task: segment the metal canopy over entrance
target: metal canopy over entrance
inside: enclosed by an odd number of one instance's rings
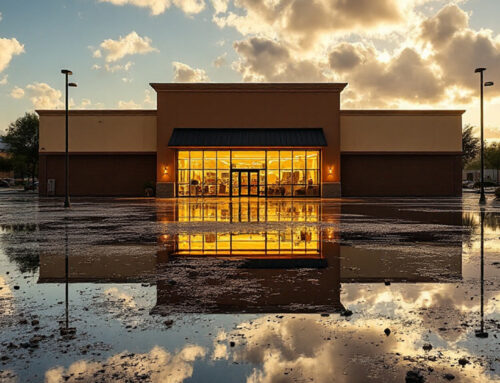
[[[174,128],[168,144],[169,147],[314,147],[327,146],[327,142],[322,128]]]

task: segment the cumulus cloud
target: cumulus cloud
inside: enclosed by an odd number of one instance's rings
[[[225,53],[219,56],[214,60],[213,65],[217,68],[219,68],[226,65],[227,63],[227,58],[226,60],[227,54],[228,53]]]
[[[53,88],[46,83],[34,82],[34,83],[27,85],[24,89],[16,86],[11,90],[10,96],[16,99],[20,99],[26,96],[29,98],[32,103],[34,108],[41,109],[55,109],[63,107],[62,94],[60,91]]]
[[[430,45],[433,49],[431,56],[435,63],[441,70],[444,83],[449,86],[453,85],[474,91],[478,86],[477,75],[474,75],[474,69],[478,67],[487,67],[486,78],[496,79],[500,78],[500,35],[494,36],[492,31],[486,30],[476,31],[470,28],[468,15],[456,5],[448,5],[441,10],[433,17],[423,22],[421,26],[421,33],[419,37],[419,42],[425,45]],[[487,96],[500,96],[499,86],[488,89]]]
[[[204,69],[192,68],[188,65],[180,62],[173,62],[172,64],[174,72],[174,76],[173,81],[176,82],[181,82],[185,83],[190,82],[208,82],[209,79]]]
[[[55,89],[45,83],[36,82],[26,86],[26,92],[32,103],[35,108],[40,109],[50,109],[59,108],[63,107],[62,96],[61,91]]]
[[[228,8],[229,0],[211,0],[212,5],[216,14],[223,13],[225,13],[226,12]]]
[[[152,108],[156,108],[156,103],[155,94],[152,93],[151,90],[147,89],[144,94],[144,100],[141,102],[137,102],[133,100],[125,101],[122,100],[118,101],[118,108],[121,109],[133,109]]]
[[[109,64],[105,64],[104,67],[104,69],[108,72],[114,73],[120,71],[124,71],[126,72],[130,70],[130,69],[134,64],[133,62],[129,61],[128,62],[122,65],[118,64],[113,65]]]
[[[378,47],[363,35],[363,28],[358,32],[352,31],[349,43],[343,38],[322,40],[323,44],[298,44],[283,32],[293,27],[294,33],[301,30],[297,24],[290,24],[292,19],[288,8],[299,6],[296,0],[267,2],[259,1],[248,2],[241,0],[240,4],[249,4],[245,18],[258,14],[248,26],[252,27],[256,22],[262,33],[234,43],[234,48],[239,57],[231,66],[241,74],[243,81],[264,82],[317,82],[332,81],[349,82],[349,87],[342,93],[343,107],[359,108],[438,107],[466,107],[477,94],[478,79],[473,70],[479,66],[488,66],[487,79],[496,80],[500,75],[500,36],[496,36],[489,30],[472,30],[469,24],[469,15],[457,5],[447,5],[433,15],[414,19],[407,26],[404,34],[394,34],[395,29],[390,29],[382,34],[386,40],[391,40],[392,49]],[[344,7],[355,7],[363,2],[356,1],[348,5],[334,1],[329,5],[340,7],[342,12],[349,12]],[[416,2],[402,1],[400,10],[405,8],[413,15]],[[331,29],[311,26],[322,36],[331,36]],[[303,3],[301,7],[315,7],[326,6],[322,1]],[[500,96],[500,87],[494,87],[486,92],[493,98]],[[286,18],[276,27],[276,17]],[[276,8],[282,6],[278,17]],[[243,34],[256,29],[242,30]],[[273,33],[265,32],[269,26]],[[381,7],[389,1],[376,5]],[[301,14],[308,14],[309,8]]]
[[[128,72],[134,64],[133,62],[129,61],[127,63],[123,64],[110,64],[106,63],[102,66],[103,65],[95,64],[90,68],[97,71],[102,69],[103,70],[107,72],[113,73],[118,72]]]
[[[205,7],[205,0],[99,0],[100,2],[109,3],[120,6],[127,5],[131,5],[144,8],[149,8],[152,15],[158,15],[163,13],[172,6],[175,6],[181,10],[188,15],[200,13]]]
[[[336,71],[341,73],[347,71],[355,69],[359,65],[364,61],[365,61],[364,56],[361,51],[363,50],[363,45],[346,43],[341,43],[332,50],[329,55],[329,62],[331,67]]]
[[[247,40],[235,42],[233,46],[235,50],[240,56],[240,60],[234,63],[233,68],[240,73],[241,73],[244,81],[255,82],[319,82],[328,80],[322,70],[321,64],[317,61],[298,58],[294,57],[293,53],[288,48],[276,41],[270,39],[257,37],[253,37]]]
[[[152,52],[158,52],[158,49],[151,46],[152,40],[148,37],[141,37],[134,30],[124,37],[120,36],[118,40],[108,39],[104,40],[100,45],[100,48],[105,52],[106,56],[105,61],[109,63],[117,61],[128,55],[141,54],[146,54]],[[93,52],[94,57],[103,55],[99,49]]]
[[[0,80],[0,86],[6,85],[8,82],[8,75],[4,75]]]
[[[121,109],[141,109],[141,105],[132,100],[126,101],[121,100],[119,101],[118,102],[118,108]]]
[[[13,57],[13,56],[18,55],[24,52],[24,45],[20,44],[18,40],[14,38],[9,39],[7,38],[0,38],[0,73],[7,68],[9,64]]]
[[[150,90],[148,89],[146,90],[145,91],[145,95],[144,104],[148,106],[154,106],[156,109],[156,97],[155,99],[156,93],[152,94],[154,93]]]
[[[442,81],[434,71],[429,60],[424,60],[418,52],[410,48],[406,48],[394,55],[386,62],[382,60],[374,47],[357,44],[342,43],[333,48],[329,56],[329,63],[332,70],[342,74],[346,73],[348,78],[354,87],[362,92],[362,97],[373,102],[382,100],[401,99],[418,103],[428,103],[440,101],[444,95],[444,87]]]
[[[80,103],[75,102],[73,98],[70,98],[69,103],[69,107],[72,109],[102,109],[104,108],[104,104],[99,102],[95,103],[93,102],[89,99],[85,98],[81,99]]]
[[[341,0],[273,0],[235,0],[231,11],[228,7],[213,7],[219,12],[214,15],[214,21],[221,27],[233,27],[243,34],[258,34],[268,37],[278,37],[289,42],[294,41],[303,46],[311,46],[323,35],[334,34],[357,33],[361,31],[372,32],[380,32],[407,23],[409,17],[415,15],[414,6],[431,0],[353,0],[349,1]]]
[[[21,99],[25,97],[28,97],[32,103],[34,108],[39,109],[58,109],[64,107],[64,104],[62,100],[62,93],[45,83],[36,82],[28,85],[24,88],[15,86],[10,92],[10,96],[15,99]],[[80,103],[75,102],[73,98],[69,98],[69,107],[76,109],[100,109],[104,108],[104,103],[94,103],[89,99],[85,98],[81,99]]]
[[[25,93],[25,92],[23,89],[16,86],[16,87],[13,88],[11,92],[11,97],[15,99],[20,99],[24,97]]]

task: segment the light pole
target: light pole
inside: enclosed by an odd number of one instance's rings
[[[487,68],[475,68],[475,73],[480,73],[480,125],[481,123],[480,130],[481,137],[480,150],[480,167],[481,165],[480,174],[480,195],[479,204],[485,204],[486,200],[484,190],[484,86],[492,86],[495,84],[492,82],[488,82],[484,83],[484,72]]]
[[[68,83],[68,77],[73,74],[70,70],[64,69],[60,72],[65,75],[65,197],[64,208],[70,208],[69,191],[69,163],[68,140],[68,116],[69,112],[68,97],[68,87],[77,87],[76,83]]]

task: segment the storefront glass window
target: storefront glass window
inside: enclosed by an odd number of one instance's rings
[[[219,150],[179,150],[178,154],[177,179],[177,195],[181,197],[186,196],[274,196],[278,197],[295,196],[319,196],[320,190],[320,175],[319,170],[320,152],[316,150]]]

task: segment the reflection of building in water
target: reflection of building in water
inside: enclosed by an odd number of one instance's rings
[[[155,249],[146,247],[141,247],[141,249],[135,249],[131,246],[115,246],[112,248],[105,246],[97,247],[82,254],[76,254],[72,251],[69,260],[69,281],[74,283],[83,282],[114,283],[126,283],[141,282],[155,274],[157,266],[157,255]],[[54,254],[40,253],[40,260],[39,283],[64,282],[65,272],[65,255],[60,253]]]
[[[409,248],[394,249],[377,249],[352,246],[340,246],[341,282],[346,283],[374,283],[387,281],[398,282],[444,282],[462,278],[462,244],[458,242],[451,246],[434,248],[434,254],[417,254]]]
[[[180,222],[211,222],[234,223],[246,222],[265,223],[291,223],[291,225],[282,225],[277,228],[258,226],[253,230],[247,226],[241,231],[234,230],[230,231],[224,226],[209,233],[198,233],[186,232],[177,235],[174,251],[176,255],[235,256],[257,257],[262,256],[304,256],[319,257],[321,253],[321,244],[318,226],[312,224],[318,222],[320,213],[320,205],[301,201],[279,201],[253,200],[249,199],[235,203],[228,200],[215,203],[208,203],[204,202],[192,203],[188,201],[179,204],[176,220]]]
[[[176,223],[176,233],[160,235],[159,241],[160,251],[156,247],[140,246],[99,246],[84,254],[71,254],[69,265],[69,282],[157,282],[157,304],[153,312],[327,312],[341,310],[340,293],[341,283],[418,282],[447,282],[461,277],[462,244],[459,238],[437,243],[432,241],[432,233],[399,233],[404,241],[419,244],[428,249],[427,253],[418,252],[409,246],[392,246],[373,248],[376,240],[362,246],[364,239],[356,237],[353,245],[340,245],[339,239],[349,241],[348,235],[340,234],[342,225],[330,225],[339,221],[341,207],[323,206],[315,201],[244,199],[239,201],[217,200],[211,202],[190,200],[178,201],[174,210],[158,206],[157,220],[168,227],[172,222]],[[422,216],[411,211],[405,212],[397,206],[390,208],[372,208],[369,219],[391,220],[395,218],[408,221],[409,228],[413,223],[449,223],[455,220],[448,215],[440,216],[432,213]],[[64,256],[42,254],[40,262],[40,282],[64,282]],[[355,209],[341,212],[351,217],[357,216]],[[323,229],[319,226],[328,221],[328,227]],[[359,218],[366,222],[366,216]]]

